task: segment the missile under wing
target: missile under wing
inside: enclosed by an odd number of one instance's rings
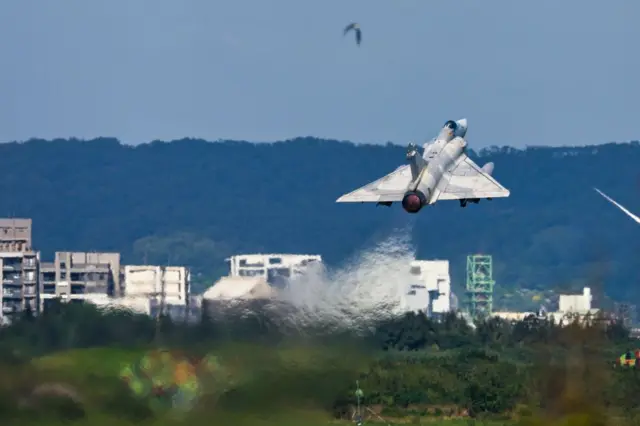
[[[491,176],[494,166],[492,162],[480,167],[465,154],[466,142],[460,135],[466,134],[467,120],[463,119],[456,121],[447,121],[437,137],[430,143],[425,145],[424,154],[420,155],[415,145],[410,145],[407,152],[407,164],[399,167],[391,173],[379,179],[340,197],[335,201],[341,203],[375,203],[389,206],[394,202],[402,202],[403,208],[410,213],[417,213],[422,207],[435,203],[440,200],[459,200],[461,207],[466,207],[467,203],[477,203],[482,199],[508,197],[511,193]],[[462,134],[460,127],[465,127]]]

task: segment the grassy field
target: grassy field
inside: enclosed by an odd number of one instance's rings
[[[337,421],[331,411],[336,383],[354,383],[358,372],[367,368],[367,355],[356,349],[343,347],[337,352],[323,348],[301,345],[255,349],[254,345],[232,344],[212,350],[225,373],[225,380],[232,380],[235,390],[227,393],[221,391],[228,384],[217,376],[203,380],[203,392],[196,406],[184,412],[151,410],[146,401],[135,397],[120,376],[122,369],[142,358],[148,351],[144,349],[124,349],[104,348],[66,351],[36,359],[25,365],[0,366],[0,391],[6,393],[0,400],[0,412],[5,424],[18,424],[22,426],[83,426],[170,426],[184,424],[191,426],[231,425],[238,426],[299,426],[354,425],[353,421]],[[366,420],[364,424],[417,424],[457,426],[483,425],[492,426],[516,425],[516,422],[496,421],[473,421],[469,419],[444,419],[440,417],[408,416],[404,418],[386,418],[386,423]],[[527,422],[530,426],[557,425],[584,425],[599,424],[584,418],[577,418],[572,420],[564,419],[558,422]],[[34,397],[34,390],[46,386],[57,389],[42,396]]]
[[[161,426],[187,423],[191,426],[218,424],[251,425],[286,425],[290,424],[325,425],[334,421],[326,408],[334,396],[336,380],[357,374],[359,361],[362,355],[345,348],[336,353],[302,345],[257,349],[252,345],[234,344],[218,348],[214,352],[222,370],[241,390],[232,395],[224,394],[224,404],[220,403],[221,394],[220,389],[227,385],[217,376],[203,380],[203,393],[198,404],[186,413],[150,410],[146,401],[134,397],[131,391],[120,377],[123,368],[141,359],[148,351],[144,349],[125,349],[103,348],[67,351],[36,359],[25,365],[0,366],[2,370],[0,386],[13,407],[1,407],[4,418],[11,418],[23,425],[84,425],[91,426],[112,425]],[[34,389],[49,389],[36,398]]]

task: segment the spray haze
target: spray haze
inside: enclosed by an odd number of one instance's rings
[[[307,332],[329,334],[337,332],[367,332],[380,321],[394,317],[402,312],[403,299],[407,285],[411,279],[410,264],[415,258],[415,251],[411,243],[412,226],[403,226],[373,243],[372,247],[360,252],[339,268],[329,268],[322,264],[310,264],[304,274],[293,277],[268,300],[228,300],[212,306],[211,314],[221,320],[225,317],[231,324],[240,319],[258,318],[266,324],[271,324],[282,331]]]
[[[401,312],[402,299],[410,278],[410,262],[415,259],[415,252],[411,244],[410,229],[405,228],[396,231],[392,235],[370,249],[360,253],[343,267],[332,271],[320,265],[312,268],[303,275],[293,278],[279,294],[277,299],[295,308],[285,321],[297,328],[304,328],[322,324],[333,330],[348,329],[354,331],[364,331],[378,321],[390,318]]]

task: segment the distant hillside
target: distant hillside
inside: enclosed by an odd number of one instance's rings
[[[390,171],[404,161],[404,146],[372,146],[304,138],[271,144],[185,140],[168,143],[156,142],[135,147],[121,145],[117,140],[104,138],[89,141],[63,140],[1,144],[0,215],[33,217],[35,242],[47,258],[56,250],[121,250],[127,262],[189,263],[209,279],[224,272],[223,258],[235,252],[275,251],[321,253],[329,263],[337,264],[398,226],[415,221],[415,238],[421,258],[450,258],[456,286],[463,286],[466,254],[481,252],[493,254],[497,285],[503,288],[579,288],[585,279],[595,288],[604,282],[606,292],[616,298],[640,299],[639,274],[634,270],[640,245],[640,228],[591,189],[597,186],[633,210],[640,211],[638,199],[640,144],[636,142],[580,148],[494,148],[472,155],[480,163],[495,161],[495,177],[511,190],[512,197],[460,208],[457,202],[442,202],[413,216],[404,213],[399,206],[336,205],[335,198]]]

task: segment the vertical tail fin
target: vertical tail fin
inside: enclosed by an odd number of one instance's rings
[[[412,181],[416,180],[424,168],[426,167],[427,163],[422,157],[418,151],[417,146],[412,143],[408,146],[406,158],[410,166],[412,177]]]

